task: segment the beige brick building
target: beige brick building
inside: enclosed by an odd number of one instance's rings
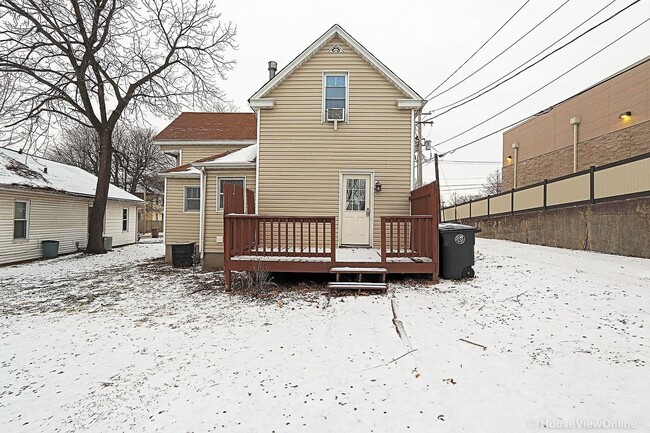
[[[650,56],[556,105],[546,113],[518,125],[503,134],[503,176],[504,190],[528,185],[586,169],[593,165],[597,166],[650,152]]]

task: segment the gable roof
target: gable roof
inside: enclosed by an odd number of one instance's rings
[[[374,67],[400,90],[411,99],[420,100],[424,101],[422,97],[402,80],[340,26],[336,24],[327,31],[287,65],[250,97],[249,101],[263,98],[272,90],[276,87],[319,50],[323,46],[337,36],[349,45],[363,58]]]
[[[257,123],[255,113],[221,113],[199,112],[183,112],[176,118],[170,124],[154,137],[154,141],[201,141],[224,140],[257,140]]]
[[[80,168],[56,162],[43,158],[30,155],[5,148],[0,148],[0,187],[17,188],[25,188],[50,192],[64,193],[70,195],[90,198],[94,197],[97,179],[93,174],[87,172]],[[142,200],[126,191],[111,184],[109,188],[108,199],[142,202]]]

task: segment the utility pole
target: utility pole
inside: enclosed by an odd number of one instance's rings
[[[423,186],[423,151],[422,147],[423,143],[422,128],[422,109],[420,109],[418,115],[418,154],[417,165],[418,163],[417,170],[417,186],[418,188]]]

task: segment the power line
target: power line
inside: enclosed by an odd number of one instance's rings
[[[464,78],[460,81],[450,87],[431,97],[431,101],[432,100],[446,93],[455,88],[482,70],[509,50],[515,45],[531,33],[551,17],[563,7],[571,0],[567,0],[563,3],[533,27],[516,40],[515,41],[486,63]],[[616,0],[612,0],[612,2]]]
[[[432,145],[435,147],[439,146],[463,135],[493,119],[501,114],[517,105],[542,90],[580,66],[629,34],[649,21],[650,21],[650,18],[648,18],[642,22],[600,49],[588,57],[539,88],[502,110],[479,123],[447,139]],[[498,130],[481,138],[482,139],[516,124],[529,119],[540,114],[540,112]],[[442,154],[443,155],[451,153],[476,141],[474,141],[466,144]],[[554,107],[550,107],[548,111]]]
[[[487,164],[492,165],[497,164],[501,164],[501,161],[489,161],[469,160],[439,160],[439,163],[456,164],[465,164],[469,165],[480,164]]]
[[[451,78],[466,64],[486,45],[516,16],[529,2],[531,0],[526,0],[524,4],[502,25],[498,28],[496,32],[491,36],[468,58],[442,82],[425,97],[426,100],[443,85]]]
[[[612,0],[611,2],[592,15],[584,21],[541,51],[501,77],[473,93],[450,104],[434,109],[436,111],[449,109],[443,112],[426,119],[425,121],[431,120],[443,115],[482,96],[514,78],[576,41],[595,29],[612,19],[627,9],[639,2],[641,0],[637,0],[621,10],[594,26],[587,30],[570,41],[559,47],[523,69],[519,70],[532,60],[539,56],[560,41],[597,15],[613,3],[616,0]],[[513,72],[515,74],[509,77]]]

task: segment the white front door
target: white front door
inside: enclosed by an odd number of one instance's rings
[[[371,203],[371,174],[345,174],[342,176],[341,231],[341,245],[361,245],[366,246],[370,245],[370,225]]]

